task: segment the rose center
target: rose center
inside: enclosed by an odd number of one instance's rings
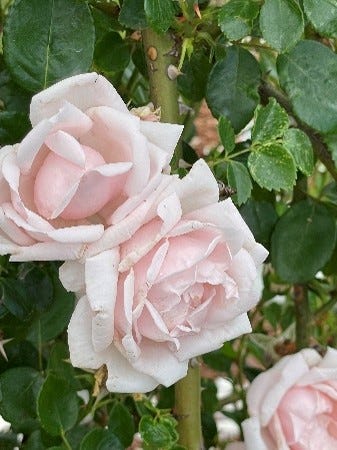
[[[82,145],[82,150],[85,156],[85,166],[81,167],[65,159],[53,152],[50,152],[44,161],[36,177],[34,188],[34,201],[39,214],[48,219],[52,219],[59,216],[65,219],[79,220],[95,214],[106,204],[110,197],[110,180],[95,173],[88,173],[92,169],[98,166],[105,164],[103,157],[96,151],[89,147]]]

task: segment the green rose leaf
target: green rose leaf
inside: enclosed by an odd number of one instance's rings
[[[296,0],[266,0],[261,8],[260,19],[260,28],[263,36],[266,41],[279,52],[285,52],[294,46],[300,39],[304,31],[304,22],[302,12]]]
[[[239,206],[246,202],[250,195],[252,189],[252,185],[248,170],[242,163],[234,161],[229,161],[227,165],[227,176],[229,185],[236,190],[236,194],[233,195],[233,199]]]
[[[51,340],[60,334],[68,324],[74,308],[74,303],[75,299],[73,294],[66,291],[61,284],[56,274],[54,274],[52,279],[54,290],[54,295],[52,304],[33,321],[28,331],[28,339],[32,342],[38,344],[39,340],[46,341]]]
[[[73,427],[76,423],[78,415],[79,399],[75,390],[73,390],[67,380],[49,373],[40,391],[38,398],[38,413],[42,426],[50,435],[55,436],[61,435],[66,431]]]
[[[27,367],[16,367],[3,372],[0,376],[0,390],[1,394],[0,409],[0,413],[4,419],[11,423],[12,428],[16,432],[29,433],[39,426],[37,418],[36,404],[38,393],[43,382],[43,378],[37,370]]]
[[[313,278],[318,271],[324,266],[331,257],[334,247],[336,230],[335,219],[328,209],[323,204],[310,200],[304,200],[295,204],[281,217],[276,226],[272,236],[272,248],[271,255],[273,265],[281,278],[290,283],[300,283],[308,281]]]
[[[104,35],[104,36],[96,45],[94,54],[94,58],[95,64],[100,70],[108,72],[113,72],[122,71],[128,66],[130,59],[130,49],[128,43],[120,37],[118,33],[112,31]]]
[[[218,18],[218,23],[221,29],[228,38],[230,40],[238,40],[246,36],[250,33],[253,21],[257,16],[259,12],[259,2],[250,0],[232,0],[225,4],[220,10]]]
[[[255,119],[254,126],[252,132],[252,137],[253,143],[258,142],[265,142],[276,139],[284,134],[287,129],[289,125],[289,121],[288,116],[285,110],[279,105],[275,99],[270,99],[268,105],[264,107],[260,105],[256,108],[255,115]]]
[[[337,3],[333,0],[304,0],[303,2],[304,10],[308,19],[312,24],[315,29],[324,36],[331,37],[337,37]]]
[[[139,30],[137,29],[142,29],[146,28],[147,24],[144,8],[144,0],[124,0],[121,8],[118,20],[124,26],[129,28]]]
[[[253,178],[260,186],[269,190],[282,190],[280,189],[288,190],[292,189],[296,179],[296,168],[294,159],[291,155],[282,145],[275,143],[270,143],[259,148],[251,152],[248,158],[248,167]]]
[[[38,91],[66,77],[87,71],[92,63],[95,35],[93,22],[88,5],[85,1],[67,0],[15,0],[6,19],[4,31],[4,54],[5,60],[14,80],[23,87],[34,92]]]
[[[181,94],[188,100],[192,102],[196,102],[201,100],[204,98],[206,91],[206,86],[209,73],[212,67],[207,56],[202,52],[194,51],[190,58],[191,59],[186,59],[183,65],[182,70],[183,75],[179,76],[177,79],[178,88]],[[201,66],[203,70],[200,70]]]
[[[106,429],[98,428],[92,430],[86,435],[82,441],[80,446],[80,450],[112,450],[110,449],[119,450],[124,450],[125,448],[121,443],[117,437],[112,433]]]
[[[314,167],[314,160],[313,149],[309,137],[303,132],[301,130],[292,128],[286,131],[284,135],[283,142],[284,147],[291,153],[299,170],[306,175],[309,176],[312,174]]]
[[[234,130],[229,120],[224,116],[220,116],[218,124],[218,131],[221,142],[224,147],[224,148],[226,155],[227,155],[233,151],[235,147],[235,135]]]
[[[151,448],[168,448],[177,441],[176,433],[173,437],[175,429],[172,423],[167,421],[163,421],[161,417],[159,421],[149,415],[144,415],[141,419],[139,425],[139,431],[144,442],[147,445]]]
[[[337,95],[337,85],[335,81],[337,70],[337,57],[334,52],[321,43],[313,41],[307,40],[299,42],[293,50],[287,54],[279,57],[277,62],[279,75],[281,84],[287,93],[293,105],[294,111],[299,118],[310,126],[323,133],[331,132],[337,129],[337,117],[336,113]]]
[[[109,430],[118,438],[125,448],[129,447],[131,445],[135,431],[135,426],[133,417],[128,409],[121,403],[116,403],[112,408],[109,417],[109,422],[108,426]]]
[[[145,0],[144,4],[145,12],[148,21],[151,26],[155,31],[159,33],[163,33],[167,31],[171,24],[174,18],[175,14],[175,9],[172,0]]]
[[[272,204],[266,201],[258,201],[253,199],[249,199],[245,205],[240,208],[240,212],[245,221],[251,230],[256,240],[261,243],[269,249],[269,243],[272,231],[277,221],[278,216]]]
[[[260,75],[259,66],[256,60],[248,51],[238,47],[233,46],[227,50],[225,58],[218,61],[213,67],[209,76],[206,92],[206,100],[210,109],[215,117],[226,116],[232,124],[235,132],[239,132],[248,123],[251,118],[259,100],[258,89],[260,81]]]

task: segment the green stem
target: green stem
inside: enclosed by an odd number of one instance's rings
[[[61,432],[61,436],[64,444],[67,450],[72,450],[72,448],[69,442],[66,437],[64,430],[62,428]]]
[[[176,60],[170,55],[174,46],[174,42],[169,35],[159,35],[150,29],[143,30],[143,43],[148,69],[150,85],[150,91],[151,99],[155,107],[161,107],[161,121],[171,123],[179,123],[178,95],[176,81],[169,78],[168,73],[168,68],[170,64],[175,64]],[[198,367],[190,367],[186,377],[175,384],[175,410],[178,420],[179,443],[184,446],[189,450],[200,450],[202,446],[201,419],[200,413],[201,407],[200,390],[200,371]],[[182,148],[178,144],[171,162],[172,170],[178,167],[179,160],[182,156]]]
[[[296,327],[296,346],[297,350],[308,347],[311,334],[310,331],[311,316],[308,295],[308,289],[306,285],[300,284],[294,284],[294,301],[295,305]]]
[[[186,377],[176,383],[175,388],[175,412],[178,422],[179,444],[185,447],[189,450],[199,450],[203,448],[202,441],[200,407],[201,400],[200,377],[200,370],[199,365],[194,366],[190,365],[189,369]]]
[[[176,57],[170,56],[175,44],[172,38],[168,35],[159,35],[149,28],[142,32],[145,55],[148,69],[150,86],[150,96],[155,108],[161,107],[161,121],[169,123],[179,123],[179,117],[178,94],[175,80],[170,79],[168,74],[169,66],[176,64]],[[171,162],[172,169],[177,169],[179,161],[182,157],[182,147],[178,145]]]

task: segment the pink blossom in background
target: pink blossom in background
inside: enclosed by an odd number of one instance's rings
[[[257,242],[230,199],[220,202],[217,183],[206,163],[200,159],[183,180],[168,175],[162,179],[166,187],[160,187],[120,223],[107,229],[102,239],[88,247],[85,261],[67,261],[60,269],[60,278],[66,289],[76,291],[79,299],[68,329],[70,356],[73,365],[85,369],[96,369],[105,364],[108,370],[107,389],[116,392],[148,392],[160,384],[168,386],[185,376],[190,358],[217,349],[226,341],[252,331],[246,312],[258,302],[260,294],[259,270],[268,252]]]
[[[162,180],[162,171],[167,168],[182,130],[182,126],[141,120],[135,115],[130,113],[123,101],[111,84],[103,77],[94,73],[87,73],[66,79],[34,96],[31,103],[30,117],[33,128],[19,144],[2,148],[0,158],[0,254],[11,253],[11,261],[40,260],[62,260],[75,259],[83,255],[86,245],[100,239],[108,226],[116,223],[128,214],[157,188]]]
[[[258,376],[252,383],[248,391],[247,400],[250,418],[243,422],[243,427],[246,450],[337,450],[337,350],[328,347],[327,354],[323,358],[313,349],[305,349],[298,353],[282,358],[275,366]]]

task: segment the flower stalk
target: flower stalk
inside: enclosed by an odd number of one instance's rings
[[[142,35],[149,76],[150,86],[150,96],[155,108],[161,107],[161,121],[171,123],[179,123],[178,90],[177,92],[176,80],[170,78],[168,70],[170,65],[176,64],[175,49],[175,43],[171,36],[167,35],[159,35],[149,28],[144,30]],[[200,413],[201,407],[200,370],[198,364],[191,364],[186,377],[176,383],[175,388],[175,409],[174,411],[178,421],[179,443],[190,450],[200,450],[202,446],[201,419]],[[171,162],[171,166],[173,170],[178,168],[179,159],[182,157],[182,150],[180,145],[178,144]]]
[[[177,58],[174,56],[176,52],[174,40],[168,35],[160,35],[154,32],[151,28],[144,30],[142,36],[144,49],[148,70],[150,86],[150,97],[156,109],[160,107],[161,113],[161,121],[168,123],[179,123],[179,115],[178,96],[176,80],[169,77],[170,66],[176,64]],[[178,144],[171,162],[172,169],[176,169],[182,156],[182,146]]]

